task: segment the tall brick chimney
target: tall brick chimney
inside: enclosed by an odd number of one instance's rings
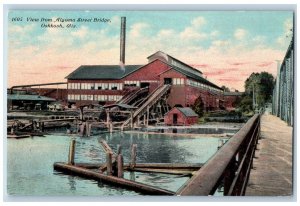
[[[126,17],[121,17],[121,24],[120,41],[120,63],[124,65],[125,65],[125,49],[126,33]]]

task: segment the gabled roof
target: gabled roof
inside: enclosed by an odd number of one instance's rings
[[[196,117],[194,116],[198,117],[198,116],[191,108],[187,107],[176,107],[177,109],[187,117]]]
[[[81,79],[86,79],[90,80],[97,79],[120,79],[129,74],[137,70],[142,66],[140,65],[126,65],[124,70],[118,65],[82,65],[66,77],[68,79],[74,80]]]
[[[7,97],[8,100],[16,100],[33,101],[56,101],[55,99],[43,96],[35,95],[31,95],[15,94],[8,94]]]
[[[147,57],[148,59],[155,55],[161,53],[159,54],[163,54],[163,55],[168,57],[178,62],[179,62],[185,66],[195,71],[196,72],[200,73],[201,74],[203,73],[199,70],[195,68],[194,68],[191,66],[172,56],[166,53],[161,51],[158,51],[153,54]],[[175,64],[174,66],[176,66]]]
[[[199,81],[205,84],[209,85],[218,89],[223,89],[221,88],[220,87],[216,85],[204,78],[198,75],[196,75],[192,73],[187,71],[175,66],[171,65],[169,66],[172,66],[173,69],[185,75],[186,75],[186,76]]]
[[[184,115],[187,117],[198,117],[198,115],[189,107],[173,107],[170,111],[165,114],[165,116],[173,110],[175,109],[179,109],[177,110],[179,111]]]

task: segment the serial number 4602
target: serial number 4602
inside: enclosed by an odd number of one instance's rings
[[[12,18],[12,21],[22,21],[24,19],[21,17],[16,17]]]

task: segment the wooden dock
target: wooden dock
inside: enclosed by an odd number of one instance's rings
[[[261,138],[258,143],[258,150],[256,151],[252,169],[246,191],[246,196],[289,196],[293,194],[293,180],[292,176],[293,170],[293,155],[292,132],[293,128],[289,126],[277,117],[270,115],[262,115],[261,122]]]

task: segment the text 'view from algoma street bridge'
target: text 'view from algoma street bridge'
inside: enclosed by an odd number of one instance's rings
[[[225,196],[293,196],[293,146],[294,104],[294,11],[210,11],[188,12],[178,11],[166,12],[72,11],[13,11],[8,14],[9,63],[8,68],[9,79],[7,93],[7,174],[7,196],[100,196],[112,195]]]

